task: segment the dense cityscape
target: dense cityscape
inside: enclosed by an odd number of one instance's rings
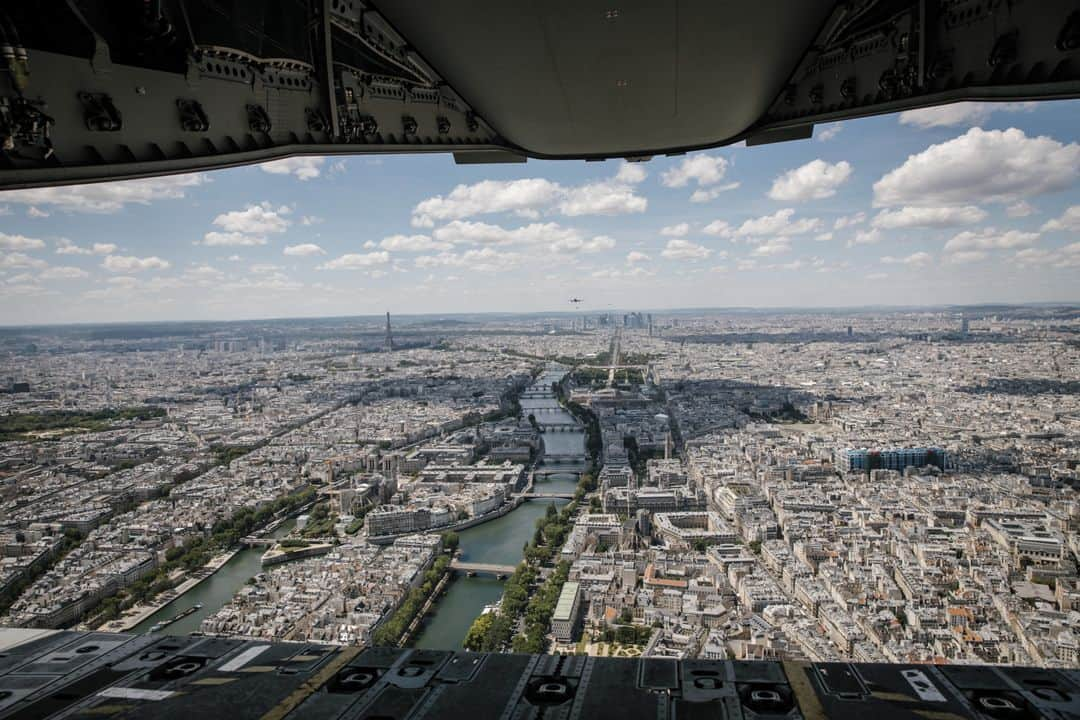
[[[995,664],[1076,667],[1080,650],[1080,477],[1080,310],[1062,305],[837,311],[592,311],[543,315],[429,316],[23,328],[0,330],[0,626],[213,635],[286,641],[628,657]]]

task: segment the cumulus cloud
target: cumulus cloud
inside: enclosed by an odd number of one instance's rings
[[[1060,217],[1048,221],[1040,228],[1044,232],[1071,231],[1076,232],[1080,232],[1080,205],[1075,205],[1068,208]]]
[[[789,171],[776,178],[768,194],[771,199],[788,202],[800,202],[831,197],[836,194],[838,188],[849,179],[852,173],[852,167],[846,160],[833,164],[820,159],[816,159],[806,164]]]
[[[94,243],[89,248],[76,245],[66,238],[62,238],[57,241],[56,253],[64,255],[89,255],[93,254],[102,255],[106,255],[114,253],[119,247],[113,243]]]
[[[265,245],[267,241],[266,234],[285,232],[291,222],[286,216],[292,211],[288,206],[274,207],[270,202],[250,205],[243,209],[220,214],[211,222],[223,231],[212,231],[205,234],[201,244],[209,246],[250,246]]]
[[[1026,217],[1034,214],[1037,210],[1027,202],[1021,201],[1010,205],[1006,209],[1006,214],[1010,217],[1016,218],[1021,217]]]
[[[393,251],[415,252],[439,250],[448,250],[453,246],[449,243],[433,241],[429,236],[420,234],[412,235],[405,235],[399,234],[384,238],[379,244],[383,249]]]
[[[39,276],[41,280],[75,279],[87,277],[89,273],[82,269],[72,266],[53,266],[42,271]]]
[[[614,247],[616,241],[608,236],[585,237],[578,229],[565,227],[555,223],[534,223],[516,228],[509,228],[487,223],[468,221],[453,221],[431,233],[435,241],[444,246],[457,245],[479,245],[498,246],[519,245],[545,247],[555,253],[594,252]]]
[[[900,113],[899,120],[900,124],[913,126],[924,129],[934,127],[943,127],[980,124],[986,120],[992,112],[1007,112],[1030,111],[1037,105],[1033,102],[1011,103],[959,102],[950,104],[907,111]]]
[[[962,251],[945,255],[945,262],[952,264],[965,264],[977,262],[984,260],[989,256],[985,251]]]
[[[668,241],[665,247],[661,253],[662,256],[669,259],[690,259],[694,260],[707,258],[712,252],[709,248],[686,240],[678,239],[674,239]]]
[[[660,231],[660,235],[668,237],[683,237],[687,235],[690,229],[689,223],[684,222],[673,225],[663,227]]]
[[[34,268],[36,269],[46,267],[47,263],[45,261],[32,257],[20,252],[13,252],[5,254],[0,254],[0,269]]]
[[[318,157],[291,157],[264,163],[259,166],[264,172],[282,175],[293,175],[302,182],[318,177],[326,158]]]
[[[826,142],[834,138],[840,133],[843,128],[842,123],[834,123],[822,126],[815,126],[814,131],[814,139],[822,142]]]
[[[636,194],[634,186],[616,181],[602,181],[583,185],[569,190],[564,195],[564,199],[558,203],[558,209],[563,215],[570,216],[593,215],[615,215],[645,212],[647,205],[647,198]]]
[[[791,251],[790,239],[783,237],[779,237],[770,239],[760,244],[752,250],[752,255],[759,256],[773,256],[787,253]]]
[[[411,222],[414,227],[430,228],[441,222],[461,220],[484,214],[510,213],[529,219],[538,219],[542,212],[556,212],[568,216],[595,215],[613,215],[644,212],[647,207],[647,199],[636,194],[635,185],[644,180],[647,174],[640,166],[623,162],[613,177],[570,187],[541,178],[530,178],[508,181],[486,180],[469,185],[459,184],[445,196],[439,195],[422,201],[413,208]]]
[[[317,266],[318,270],[349,270],[366,269],[386,264],[390,261],[390,254],[385,251],[367,253],[349,253]]]
[[[878,244],[884,237],[878,228],[873,228],[869,230],[860,230],[856,232],[854,237],[848,241],[847,246],[850,247],[858,245],[867,245]]]
[[[932,262],[933,258],[928,252],[919,251],[903,257],[885,256],[881,258],[881,263],[886,264],[900,264],[918,267],[924,266]]]
[[[267,240],[265,236],[257,235],[248,235],[238,232],[222,232],[212,231],[205,234],[201,244],[208,246],[226,247],[233,246],[258,246],[267,244]]]
[[[966,205],[983,202],[1015,203],[1025,198],[1066,189],[1074,183],[1080,173],[1080,145],[1073,143],[1065,145],[1047,136],[1029,137],[1015,127],[1004,131],[973,128],[965,134],[946,142],[932,145],[921,153],[911,156],[899,167],[889,172],[874,184],[874,205],[879,207],[901,205],[927,206]]]
[[[310,243],[301,243],[301,244],[286,246],[283,250],[283,254],[289,256],[296,256],[303,257],[315,255],[322,255],[326,253],[318,244]]]
[[[615,177],[616,182],[631,184],[636,184],[645,180],[647,176],[647,172],[641,163],[632,163],[623,161],[620,165]]]
[[[1060,248],[1054,249],[1030,248],[1020,250],[1014,254],[1013,259],[1022,266],[1043,265],[1048,265],[1059,268],[1073,268],[1080,267],[1080,242],[1074,242]]]
[[[533,214],[557,201],[561,197],[563,190],[559,184],[540,178],[529,178],[510,181],[485,180],[471,185],[458,185],[446,196],[437,196],[424,200],[415,206],[412,213],[412,225],[419,227],[433,227],[436,221],[458,220],[482,214],[509,212]]]
[[[1024,232],[1016,230],[1000,231],[994,228],[986,228],[979,231],[966,231],[959,233],[949,240],[944,247],[945,252],[975,251],[1018,248],[1033,245],[1040,237],[1039,233]]]
[[[251,234],[283,233],[288,227],[290,222],[285,216],[290,213],[290,208],[283,206],[275,208],[267,201],[259,204],[247,206],[244,210],[232,211],[220,214],[213,220],[212,224],[221,227],[224,231]]]
[[[34,250],[43,248],[46,244],[42,240],[21,235],[13,235],[0,232],[0,250]]]
[[[414,259],[414,263],[417,267],[428,268],[439,266],[462,267],[471,271],[489,273],[509,270],[518,266],[522,261],[522,256],[517,253],[500,251],[490,247],[469,249],[463,253],[444,252],[437,255],[425,256],[420,256]]]
[[[784,208],[772,214],[746,220],[737,229],[724,221],[715,221],[703,227],[703,233],[731,239],[746,238],[752,240],[759,238],[773,236],[791,236],[820,231],[822,224],[819,218],[794,218],[795,210],[791,208]]]
[[[653,276],[655,273],[642,267],[634,267],[626,270],[622,270],[613,268],[603,268],[592,272],[591,277],[599,279],[630,279]]]
[[[896,210],[881,210],[872,222],[872,226],[879,229],[930,228],[942,228],[979,223],[987,217],[987,212],[975,206],[931,207],[905,206]]]
[[[867,214],[864,212],[859,212],[848,216],[842,216],[836,219],[833,226],[833,230],[839,230],[865,222],[867,218]]]
[[[648,254],[638,251],[630,251],[626,257],[627,264],[632,264],[649,261],[651,259]]]
[[[724,193],[738,188],[742,184],[739,182],[733,182],[708,188],[699,188],[692,193],[689,200],[694,203],[702,203],[712,201]]]
[[[720,182],[724,177],[729,166],[729,162],[725,158],[703,154],[696,154],[684,158],[679,165],[662,173],[661,181],[664,186],[672,188],[684,187],[693,182],[700,186],[709,186]]]
[[[35,188],[3,192],[3,201],[37,206],[50,206],[65,212],[100,213],[116,213],[128,204],[147,204],[160,199],[177,199],[185,197],[186,190],[207,183],[209,178],[200,174],[192,174],[143,179],[58,187]]]
[[[104,259],[101,265],[106,271],[117,273],[125,273],[142,272],[148,270],[163,270],[170,267],[171,263],[157,256],[142,257],[130,256],[108,255]]]

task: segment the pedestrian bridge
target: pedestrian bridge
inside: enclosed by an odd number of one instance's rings
[[[558,493],[560,492],[552,492],[548,493],[542,492],[530,492],[521,494],[518,496],[525,500],[532,499],[565,499],[570,500],[574,498],[574,493],[570,492]]]
[[[493,575],[497,577],[509,577],[515,570],[517,566],[497,564],[469,562],[453,559],[450,565],[451,569],[472,574],[482,574]]]

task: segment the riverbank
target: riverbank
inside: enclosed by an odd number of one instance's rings
[[[461,561],[482,564],[518,566],[523,559],[525,547],[529,545],[537,533],[537,522],[548,517],[548,507],[554,504],[559,511],[569,503],[568,499],[535,498],[542,501],[523,502],[482,523],[473,523],[470,529],[460,532]],[[459,575],[448,584],[445,592],[431,603],[422,626],[414,636],[412,646],[421,648],[448,649],[460,648],[472,624],[486,606],[496,604],[505,594],[506,582],[487,577],[471,577]],[[531,388],[523,394],[521,401],[523,412],[543,409],[555,412],[548,417],[558,421],[575,422],[575,418],[560,405],[551,385],[562,377],[565,371],[548,371],[539,377]],[[586,462],[584,427],[574,431],[553,433],[544,439],[551,453],[559,456],[579,458]],[[575,467],[557,471],[548,476],[544,473],[533,473],[534,491],[540,491],[546,486],[557,493],[576,494],[582,474],[580,469]]]
[[[133,606],[124,612],[121,617],[108,622],[96,630],[107,632],[129,632],[171,603],[177,601],[187,593],[212,576],[229,562],[243,548],[236,548],[213,558],[192,574],[194,576],[183,581],[172,589],[159,594],[154,600]]]

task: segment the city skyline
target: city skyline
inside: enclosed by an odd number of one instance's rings
[[[830,308],[1080,302],[1070,275],[1080,264],[1080,137],[1070,121],[1078,100],[1050,103],[965,103],[817,127],[814,140],[751,148],[737,146],[632,164],[533,161],[512,166],[454,166],[448,155],[294,159],[220,171],[93,185],[0,192],[0,325],[367,316],[391,310],[395,315],[570,311],[568,298],[583,297],[579,312],[592,315],[622,308]]]

